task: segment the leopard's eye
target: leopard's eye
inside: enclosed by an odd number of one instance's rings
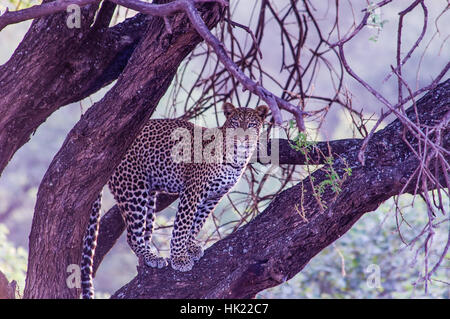
[[[231,119],[230,122],[231,125],[234,126],[238,127],[239,125],[239,121],[235,119]]]
[[[248,128],[257,128],[258,124],[257,126],[257,123],[248,123]]]

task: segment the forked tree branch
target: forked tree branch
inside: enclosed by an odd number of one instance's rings
[[[21,43],[7,63],[0,66],[0,147],[0,175],[16,151],[27,142],[40,125],[55,111],[62,106],[82,100],[115,80],[123,70],[146,29],[148,20],[142,13],[108,29],[112,14],[111,3],[104,2],[94,22],[96,6],[82,9],[81,28],[68,29],[65,24],[66,14],[56,14],[34,21]]]

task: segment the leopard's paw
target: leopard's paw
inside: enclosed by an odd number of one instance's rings
[[[187,249],[189,256],[195,261],[199,261],[204,254],[203,249],[200,245],[195,244],[194,242],[190,242]]]
[[[194,260],[188,255],[184,256],[171,257],[170,259],[172,268],[179,271],[184,272],[189,271],[193,268],[194,264]]]
[[[150,254],[144,258],[146,265],[153,268],[162,268],[167,266],[168,264],[168,262],[166,258],[160,257],[154,254]]]

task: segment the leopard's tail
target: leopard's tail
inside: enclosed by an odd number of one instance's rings
[[[91,213],[88,225],[83,241],[83,246],[81,262],[81,276],[82,298],[85,299],[92,299],[94,295],[93,280],[93,260],[97,244],[97,240],[99,227],[100,213],[101,201],[102,193],[100,192],[97,198],[94,202],[91,209]]]

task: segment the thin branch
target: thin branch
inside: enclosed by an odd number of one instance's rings
[[[414,44],[402,60],[400,64],[398,61],[395,71],[399,70],[408,60],[411,56],[412,54],[419,45],[423,38],[426,32],[428,23],[428,11],[423,1],[419,1],[422,7],[424,15],[424,24],[421,33],[418,38]],[[414,4],[412,5],[403,11],[398,14],[401,16],[400,21],[402,21],[405,14],[409,12],[414,8],[416,3],[412,3]],[[385,82],[391,77],[394,72],[392,72],[387,75],[383,81],[384,82]],[[398,37],[400,37],[400,33],[398,31]],[[397,48],[398,52],[400,52],[400,48]],[[399,59],[399,54],[397,54],[397,59]]]
[[[74,4],[82,7],[94,3],[99,3],[101,0],[58,0],[16,11],[8,11],[8,7],[4,14],[0,16],[0,32],[5,26],[29,20],[42,17],[67,10],[67,6]],[[155,4],[145,3],[135,0],[109,0],[112,2],[134,10],[153,15],[154,16],[167,16],[184,10],[183,4],[184,0],[178,0],[165,4]],[[216,2],[222,5],[228,5],[225,0],[190,0],[195,4],[209,2]]]
[[[14,24],[28,20],[42,17],[50,15],[59,12],[66,11],[68,6],[73,4],[77,5],[81,7],[85,6],[89,4],[96,3],[100,2],[100,0],[61,0],[57,1],[54,1],[33,6],[32,7],[16,11],[8,11],[8,7],[5,12],[5,13],[0,16],[0,31],[4,28],[9,25]]]
[[[182,12],[186,10],[186,3],[197,4],[202,3],[213,2],[218,3],[223,6],[228,6],[227,0],[177,0],[164,4],[155,4],[143,2],[139,0],[110,0],[110,1],[122,6],[145,14],[162,17],[175,14],[175,13]]]
[[[226,52],[222,43],[212,34],[204,23],[198,12],[190,1],[186,1],[186,12],[192,24],[197,31],[209,45],[213,47],[219,59],[225,67],[244,87],[244,88],[257,95],[268,104],[272,112],[274,119],[277,124],[281,124],[282,121],[280,109],[284,109],[293,114],[297,122],[297,125],[300,130],[304,130],[303,114],[306,114],[297,107],[282,99],[274,95],[264,88],[253,81],[242,72],[229,57]]]
[[[385,0],[371,6],[371,10],[365,9],[366,12],[363,18],[358,26],[349,35],[335,43],[330,45],[330,49],[336,46],[341,46],[352,39],[354,37],[361,31],[363,27],[367,25],[368,18],[370,17],[371,13],[371,11],[377,8],[380,8],[385,5],[393,1],[391,0]]]
[[[244,90],[248,90],[252,93],[258,96],[267,103],[272,112],[272,116],[277,124],[282,124],[281,108],[293,114],[296,120],[298,128],[301,130],[305,129],[303,117],[306,113],[299,108],[276,96],[246,76],[232,60],[228,55],[222,42],[217,39],[210,31],[199,14],[194,4],[201,2],[216,2],[223,4],[226,2],[217,0],[202,1],[196,0],[178,0],[162,5],[157,5],[145,3],[137,0],[111,0],[112,2],[146,14],[163,16],[180,11],[184,11],[187,15],[193,26],[199,34],[214,50],[218,58],[229,72],[243,85]]]
[[[253,41],[253,45],[255,49],[256,49],[258,53],[260,58],[262,58],[262,53],[259,47],[258,42],[253,32],[250,28],[246,26],[236,22],[230,19],[226,19],[227,22],[234,27],[238,27],[246,31],[251,37]]]

